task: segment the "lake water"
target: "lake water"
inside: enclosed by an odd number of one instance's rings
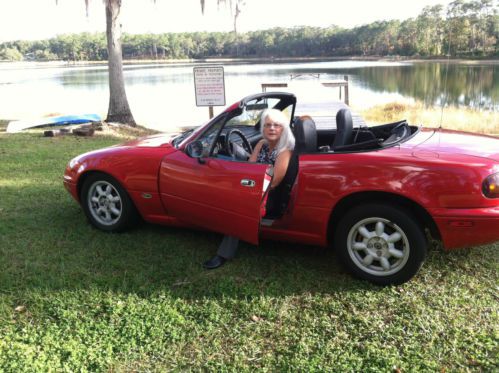
[[[350,105],[358,110],[384,103],[396,101],[407,102],[421,101],[427,106],[441,106],[442,102],[454,106],[464,106],[482,110],[499,111],[499,64],[449,64],[434,62],[405,63],[393,62],[353,61],[342,61],[275,63],[224,63],[226,106],[247,95],[261,92],[261,83],[284,82],[289,84],[288,89],[275,89],[295,92],[303,112],[318,102],[322,110],[327,110],[327,102],[339,99],[339,88],[323,88],[319,83],[349,76],[350,88]],[[107,66],[100,65],[82,66],[38,65],[31,63],[0,63],[0,119],[20,119],[55,114],[97,113],[105,117],[109,98],[108,87]],[[208,108],[195,106],[193,67],[201,64],[140,64],[124,66],[127,94],[132,111],[137,122],[148,127],[168,131],[180,127],[201,124],[208,119]],[[290,74],[303,74],[300,78],[290,80]],[[222,111],[223,107],[215,107],[215,114]],[[320,74],[318,78],[308,74]]]

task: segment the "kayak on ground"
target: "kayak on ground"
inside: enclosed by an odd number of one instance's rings
[[[11,121],[8,125],[6,131],[11,133],[18,132],[26,129],[39,127],[54,126],[70,125],[75,124],[80,124],[92,122],[99,122],[103,119],[97,114],[84,114],[82,115],[69,115],[49,117],[42,118],[29,120],[25,120]]]

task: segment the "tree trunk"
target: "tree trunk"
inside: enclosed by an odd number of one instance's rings
[[[121,0],[105,0],[106,14],[106,29],[108,56],[109,84],[110,92],[110,96],[108,112],[106,122],[115,122],[127,124],[131,126],[137,126],[130,109],[127,99],[124,82],[122,62],[121,28],[120,17]]]

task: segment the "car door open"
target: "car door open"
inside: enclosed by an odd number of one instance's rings
[[[258,239],[261,215],[265,212],[262,205],[269,182],[269,176],[265,174],[270,164],[247,162],[253,146],[262,138],[260,127],[260,118],[262,111],[269,107],[287,111],[289,116],[293,115],[296,99],[294,95],[286,93],[266,93],[250,97],[218,116],[195,138],[177,151],[167,155],[163,160],[160,168],[159,181],[161,200],[169,215],[173,216],[187,223],[228,235],[235,236],[243,240],[254,244],[258,243]]]
[[[160,181],[161,199],[169,214],[191,224],[227,235],[235,236],[250,243],[257,244],[265,178],[266,164],[233,162],[225,159],[210,158],[201,163],[182,152],[175,152],[165,158],[160,171]]]

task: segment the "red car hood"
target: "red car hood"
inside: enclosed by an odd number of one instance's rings
[[[174,136],[172,135],[160,134],[145,137],[129,141],[125,143],[112,146],[88,152],[80,155],[74,159],[80,162],[90,159],[96,158],[109,157],[126,154],[156,154],[161,157],[165,154],[165,150],[169,148],[174,148],[171,144],[171,140]]]
[[[133,147],[171,147],[170,143],[172,139],[176,134],[160,134],[139,138],[120,145],[118,146]]]
[[[416,147],[415,151],[416,155],[420,152],[429,152],[442,153],[459,154],[471,156],[491,159],[495,161],[499,161],[499,137],[471,133],[458,131],[439,129],[426,141]]]

